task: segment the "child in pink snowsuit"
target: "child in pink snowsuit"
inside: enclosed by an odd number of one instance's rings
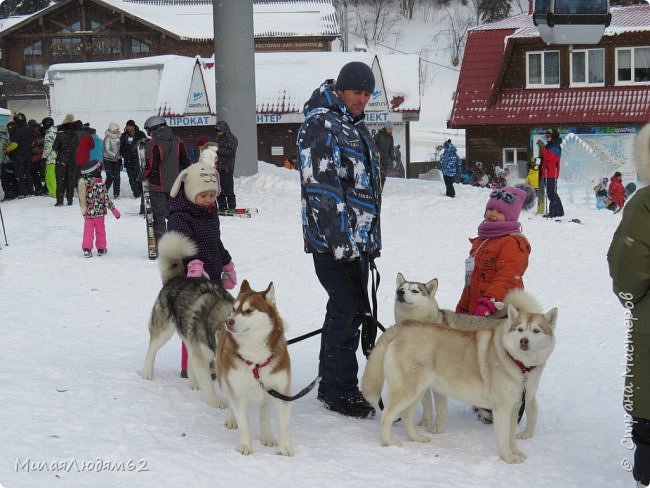
[[[92,257],[92,250],[95,246],[99,257],[107,253],[107,246],[105,224],[105,216],[109,208],[115,217],[120,219],[120,214],[110,199],[101,175],[101,163],[92,159],[81,168],[81,177],[78,182],[78,190],[80,207],[84,220],[84,228],[82,246],[84,257],[88,258]]]

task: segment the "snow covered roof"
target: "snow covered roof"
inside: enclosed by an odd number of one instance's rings
[[[563,87],[559,89],[530,89],[518,88],[503,89],[501,85],[505,70],[512,62],[510,58],[516,38],[541,38],[529,14],[522,14],[471,29],[466,44],[449,126],[457,128],[483,124],[494,125],[518,125],[603,123],[643,123],[650,119],[650,90],[648,86],[610,86],[586,88]],[[650,4],[611,8],[612,23],[605,31],[605,36],[612,36],[632,32],[650,32]]]
[[[301,117],[304,104],[314,90],[326,79],[335,78],[343,64],[352,61],[361,61],[372,67],[378,81],[375,92],[378,110],[395,113],[413,112],[418,113],[420,109],[419,70],[419,57],[415,55],[376,55],[368,53],[318,52],[284,52],[280,53],[256,53],[256,109],[258,114],[297,114]],[[53,85],[51,92],[53,99],[57,97],[57,84],[72,83],[75,97],[93,97],[92,93],[82,93],[78,90],[90,90],[94,93],[119,93],[121,98],[114,103],[121,106],[145,105],[144,113],[156,113],[168,117],[180,116],[188,113],[188,98],[191,93],[205,92],[207,109],[201,112],[215,114],[215,75],[213,58],[189,57],[170,55],[133,59],[99,62],[57,64],[50,66],[45,76],[43,83]],[[122,90],[114,90],[115,86],[132,83],[134,87],[126,93]],[[152,84],[159,86],[158,93],[152,93]],[[87,77],[83,75],[92,72],[96,73]],[[386,102],[380,104],[380,98]]]
[[[282,52],[278,53],[256,53],[256,75],[257,113],[302,113],[304,103],[321,83],[327,79],[334,79],[343,65],[351,61],[362,61],[372,67],[375,55],[370,53],[330,52]],[[419,57],[415,55],[377,55],[376,57],[388,103],[392,111],[398,112],[419,111],[420,107],[419,78]]]
[[[279,37],[338,36],[340,32],[336,11],[331,0],[277,1],[273,2],[256,0],[254,4],[254,37]],[[100,5],[139,19],[144,23],[180,39],[200,41],[213,39],[213,7],[211,1],[201,1],[167,2],[163,0],[91,0]],[[45,12],[51,8],[58,8],[66,2],[60,2],[29,16],[18,16],[0,21],[0,33]]]
[[[645,32],[650,31],[650,5],[635,5],[624,7],[612,7],[610,11],[612,15],[611,24],[605,29],[604,36],[613,36],[631,32]],[[509,37],[514,38],[529,38],[540,37],[539,33],[533,22],[532,14],[523,13],[494,22],[474,27],[470,31],[501,30],[514,29],[514,33]]]

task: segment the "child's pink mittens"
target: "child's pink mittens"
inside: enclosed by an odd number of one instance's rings
[[[187,265],[187,272],[186,276],[192,278],[205,277],[209,279],[209,275],[204,271],[204,262],[198,259],[195,259],[190,261]]]
[[[227,264],[223,266],[223,272],[221,276],[221,280],[223,288],[227,290],[234,289],[237,283],[237,275],[235,269],[234,264],[232,261]]]
[[[492,314],[496,312],[497,310],[496,306],[493,300],[484,296],[479,298],[478,303],[474,311],[473,315],[482,316],[487,316]]]

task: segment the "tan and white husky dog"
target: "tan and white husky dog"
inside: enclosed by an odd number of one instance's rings
[[[395,324],[401,324],[409,320],[414,321],[425,321],[444,324],[459,330],[474,330],[499,326],[506,316],[505,311],[500,311],[493,317],[481,317],[458,313],[445,309],[440,309],[435,297],[438,287],[438,281],[435,277],[426,283],[407,280],[402,273],[398,273],[396,279],[396,290],[394,308]],[[425,393],[422,400],[423,414],[418,424],[427,428],[432,428],[434,424],[433,419],[433,405],[431,393]],[[516,307],[531,308],[520,296],[518,302],[512,304]]]
[[[232,429],[239,428],[239,444],[237,450],[244,455],[252,453],[252,437],[248,411],[249,403],[260,404],[260,440],[264,446],[279,446],[279,454],[290,456],[294,454],[289,428],[290,410],[290,403],[271,396],[267,390],[274,390],[286,396],[290,395],[291,375],[290,361],[282,322],[276,307],[273,282],[263,291],[255,291],[251,289],[248,281],[244,280],[234,304],[232,313],[226,321],[224,328],[219,331],[217,357],[217,376],[220,387],[228,398],[230,413],[225,426]],[[269,415],[269,403],[274,404],[278,416],[279,444],[273,435]]]
[[[406,321],[390,328],[380,337],[368,359],[361,386],[364,397],[373,404],[378,401],[385,379],[390,389],[390,395],[381,417],[381,437],[383,445],[400,444],[392,439],[390,431],[393,421],[401,415],[408,435],[413,441],[428,442],[430,438],[416,432],[413,419],[417,405],[427,389],[433,390],[437,416],[430,432],[444,432],[447,418],[447,395],[476,406],[493,410],[495,430],[500,457],[510,463],[524,462],[525,454],[517,448],[515,437],[530,438],[533,434],[537,418],[536,393],[544,366],[554,347],[554,330],[557,318],[556,307],[544,314],[536,310],[524,310],[527,306],[533,308],[534,300],[526,305],[522,299],[518,308],[508,303],[508,317],[495,327],[472,330],[456,330],[448,325],[424,321]],[[527,422],[525,430],[516,437],[517,415],[524,390]]]

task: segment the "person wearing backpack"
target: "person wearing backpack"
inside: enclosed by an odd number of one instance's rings
[[[156,242],[158,242],[166,230],[166,218],[171,189],[180,172],[186,168],[192,163],[186,149],[184,141],[173,133],[163,117],[157,116],[151,116],[145,122],[144,127],[150,137],[145,146],[146,162],[143,178],[149,181],[150,195],[152,207]]]
[[[440,158],[440,164],[443,175],[443,179],[446,187],[446,196],[452,198],[456,197],[455,196],[454,182],[457,174],[461,173],[461,161],[457,154],[457,149],[452,143],[450,138],[443,144],[443,152]]]

